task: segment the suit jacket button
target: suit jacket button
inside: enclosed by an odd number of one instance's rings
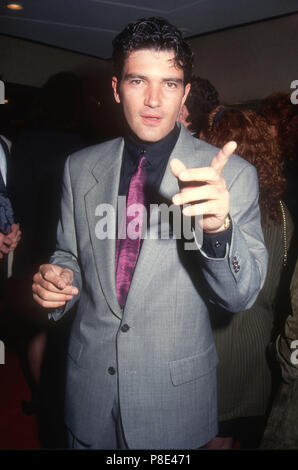
[[[108,369],[108,373],[111,375],[113,375],[117,372],[116,371],[114,367],[110,367]]]
[[[129,325],[125,324],[121,327],[121,331],[123,332],[127,332],[130,328]]]

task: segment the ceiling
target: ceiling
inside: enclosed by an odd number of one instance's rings
[[[111,43],[114,36],[128,23],[142,17],[157,16],[165,17],[182,30],[186,38],[209,32],[292,13],[298,10],[298,0],[160,0],[20,0],[25,9],[18,11],[13,11],[6,8],[6,1],[0,0],[0,33],[31,40],[67,49],[105,59],[110,58],[112,52]]]

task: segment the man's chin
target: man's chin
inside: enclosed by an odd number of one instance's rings
[[[151,143],[157,142],[164,138],[170,131],[170,129],[168,132],[159,130],[158,128],[158,132],[157,133],[157,129],[144,129],[146,130],[141,130],[136,133],[135,134],[139,140],[146,142]]]

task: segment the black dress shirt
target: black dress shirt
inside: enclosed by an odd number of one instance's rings
[[[146,167],[146,198],[148,203],[154,203],[157,194],[170,156],[178,139],[180,131],[176,124],[174,128],[167,136],[157,142],[150,143],[139,141],[134,137],[130,136],[126,137],[125,141],[119,188],[119,196],[127,196],[131,177],[136,171],[140,159],[144,154],[147,160]],[[208,234],[204,233],[202,249],[209,257],[219,258],[225,256],[226,244],[230,243],[232,230],[231,227],[227,230],[216,234]]]

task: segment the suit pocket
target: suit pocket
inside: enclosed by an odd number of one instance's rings
[[[213,344],[203,352],[197,355],[184,358],[174,361],[169,362],[171,378],[173,385],[179,385],[185,383],[190,382],[211,372],[215,368],[218,363],[218,358],[216,350]]]

